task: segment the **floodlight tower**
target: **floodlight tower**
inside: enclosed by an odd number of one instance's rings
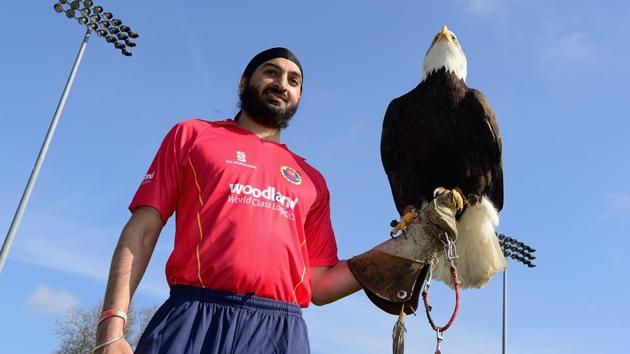
[[[537,267],[533,262],[536,258],[533,254],[536,250],[520,241],[502,234],[498,234],[499,243],[503,252],[503,254],[506,258],[510,258],[530,268]],[[503,300],[502,323],[502,354],[507,354],[507,267],[503,272]]]
[[[56,12],[64,14],[68,19],[74,19],[81,25],[86,27],[86,32],[56,110],[28,181],[0,252],[0,273],[2,270],[31,194],[39,173],[66,102],[67,97],[71,88],[87,44],[92,32],[96,31],[97,35],[104,38],[106,42],[111,43],[125,56],[133,56],[128,48],[135,47],[136,43],[132,40],[140,36],[119,19],[114,17],[111,12],[105,12],[102,6],[95,6],[94,2],[90,0],[78,1],[59,0],[53,7]]]

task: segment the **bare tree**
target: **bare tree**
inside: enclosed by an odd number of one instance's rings
[[[77,307],[72,308],[65,313],[63,320],[57,321],[55,332],[61,341],[55,354],[90,354],[92,349],[95,345],[96,330],[102,307],[102,303],[98,303],[91,308]],[[124,331],[125,337],[134,349],[140,337],[157,308],[156,306],[141,308],[136,311],[134,306],[130,306],[127,314],[128,318],[126,327]]]
[[[126,339],[134,350],[140,338],[146,327],[158,308],[157,306],[153,306],[141,308],[137,310],[131,303],[127,314],[128,318],[126,327],[124,333]]]

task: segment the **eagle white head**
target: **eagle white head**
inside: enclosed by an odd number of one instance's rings
[[[423,67],[423,82],[433,72],[445,67],[447,71],[453,72],[459,78],[466,82],[467,72],[467,61],[463,51],[454,33],[448,30],[445,24],[435,36],[431,45],[425,57]]]

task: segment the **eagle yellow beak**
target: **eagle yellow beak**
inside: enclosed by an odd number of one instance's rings
[[[452,43],[453,43],[453,40],[449,31],[446,25],[444,25],[438,35],[439,38],[443,38],[447,40]]]

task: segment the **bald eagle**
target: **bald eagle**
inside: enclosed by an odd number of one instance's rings
[[[424,60],[422,81],[411,91],[391,101],[384,117],[381,141],[381,159],[389,181],[396,207],[402,216],[406,208],[413,206],[419,208],[432,199],[435,188],[459,189],[469,202],[458,220],[458,238],[456,242],[458,254],[457,265],[463,287],[483,287],[497,271],[504,269],[507,265],[495,235],[495,227],[498,223],[498,213],[503,207],[503,193],[502,142],[495,114],[489,102],[481,92],[466,85],[467,69],[467,60],[455,34],[445,26],[436,34]],[[433,277],[452,286],[447,262],[441,259],[433,273]]]

